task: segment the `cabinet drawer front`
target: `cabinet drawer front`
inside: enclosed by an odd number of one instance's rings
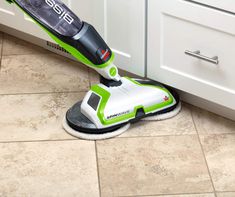
[[[235,93],[235,79],[234,75],[235,71],[235,36],[209,28],[187,21],[170,16],[165,15],[164,19],[164,32],[162,58],[163,67],[172,71],[172,72],[176,72],[194,79],[199,81],[224,90]],[[202,55],[211,58],[215,56],[218,56],[219,63],[217,64],[211,63],[196,57],[190,56],[185,53],[187,51],[191,51],[195,56],[198,54],[194,51],[200,51]]]
[[[235,60],[235,30],[219,25],[214,22],[216,16],[220,19],[220,23],[225,23],[226,15],[215,15],[214,11],[209,9],[205,10],[199,6],[195,6],[174,1],[180,10],[186,9],[188,13],[172,12],[167,0],[158,7],[158,15],[154,14],[150,7],[150,14],[149,32],[148,77],[170,85],[198,96],[212,101],[233,109],[235,109]],[[235,23],[235,17],[230,19]],[[215,56],[218,56],[218,62],[216,61]],[[154,28],[153,24],[157,24]]]
[[[235,1],[233,0],[193,0],[192,2],[200,3],[201,4],[210,6],[216,8],[230,12],[231,12],[235,13]]]

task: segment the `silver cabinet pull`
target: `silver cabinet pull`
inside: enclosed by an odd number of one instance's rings
[[[188,50],[187,51],[186,49],[185,54],[196,58],[201,59],[208,62],[218,65],[219,64],[219,60],[218,56],[212,57],[212,58],[202,55],[199,50],[193,52]]]

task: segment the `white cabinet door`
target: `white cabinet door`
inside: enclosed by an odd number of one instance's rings
[[[115,62],[119,68],[141,76],[145,76],[145,34],[146,30],[145,25],[145,8],[146,0],[85,0],[66,0],[65,3],[83,20],[93,25],[112,49],[115,54]]]
[[[233,0],[221,0],[223,1],[219,0],[194,0],[194,2],[196,2],[201,3],[201,4],[210,6],[221,9],[227,11],[235,13],[235,1]]]
[[[0,3],[0,24],[2,24],[12,27],[14,27],[17,22],[18,18],[19,18],[18,14],[19,13],[15,11],[18,9],[14,6],[10,4],[6,1],[5,0],[1,0]]]
[[[154,0],[149,0],[148,45],[148,59],[147,74],[149,78],[153,79],[172,86],[176,88],[200,97],[229,108],[235,110],[235,80],[234,75],[235,69],[234,65],[235,37],[235,16],[219,11],[185,1],[171,0],[158,1]],[[219,61],[214,60],[216,55]]]
[[[141,76],[145,75],[145,23],[146,15],[145,17],[146,0],[95,0],[97,5],[96,6],[96,12],[100,12],[100,14],[97,14],[98,18],[95,18],[94,25],[99,29],[103,31],[101,33],[105,40],[115,53],[116,58],[115,62],[119,68]]]

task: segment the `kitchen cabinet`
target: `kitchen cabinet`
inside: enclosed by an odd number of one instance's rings
[[[178,89],[229,108],[235,110],[235,79],[234,75],[235,71],[234,63],[235,49],[235,15],[215,9],[193,3],[188,1],[168,0],[161,1],[149,0],[148,25],[148,55],[147,76],[150,78],[172,86]]]
[[[103,37],[114,52],[116,57],[115,62],[119,68],[141,76],[145,76],[145,9],[146,1],[144,0],[93,0],[63,0],[64,3],[70,8],[83,20],[93,25]],[[0,1],[0,23],[44,40],[52,41],[46,33],[41,28],[34,24],[34,22],[14,5],[10,5],[5,1]]]
[[[2,24],[6,24],[11,27],[18,26],[17,22],[18,22],[17,18],[21,17],[19,13],[18,11],[17,13],[17,8],[15,6],[11,6],[10,4],[5,1],[0,1],[0,23]]]
[[[115,53],[116,57],[115,62],[120,68],[140,76],[144,76],[171,86],[190,94],[235,111],[235,70],[233,57],[235,56],[235,19],[234,1],[228,0],[221,1],[217,0],[166,0],[162,1],[152,0],[76,0],[64,0],[65,3],[82,19],[93,25],[99,32]],[[8,4],[4,1],[0,1],[0,23],[13,28],[42,39],[42,43],[47,47],[47,40],[51,41],[47,34],[36,25],[16,7]]]
[[[145,36],[146,28],[145,20],[146,1],[144,0],[95,0],[98,1],[100,14],[97,15],[102,15],[102,20],[94,22],[94,24],[99,24],[101,29],[103,30],[102,33],[105,39],[115,53],[116,55],[116,64],[122,69],[133,73],[137,75],[144,76],[145,74]]]
[[[194,0],[191,2],[195,2],[198,3],[212,7],[219,9],[221,9],[225,11],[235,13],[235,1],[233,0],[222,0],[224,1],[218,0]],[[192,0],[188,0],[190,1]]]

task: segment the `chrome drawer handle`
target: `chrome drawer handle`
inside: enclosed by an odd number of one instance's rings
[[[218,65],[219,64],[219,60],[218,56],[212,57],[212,58],[202,55],[199,50],[193,52],[188,50],[187,51],[186,49],[185,54],[196,58],[201,59],[208,62]]]

